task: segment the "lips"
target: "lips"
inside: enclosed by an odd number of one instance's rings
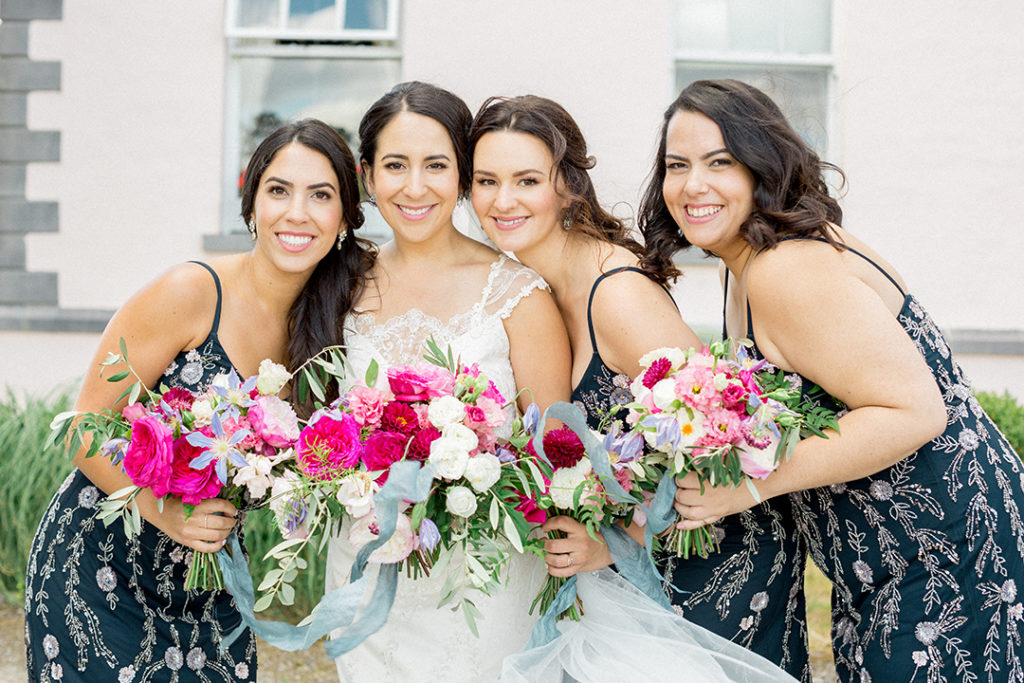
[[[510,216],[508,217],[495,217],[493,218],[499,230],[512,230],[517,228],[524,224],[528,217],[526,216]]]
[[[408,220],[419,220],[426,216],[436,205],[419,206],[419,207],[396,204],[396,206],[401,214]]]
[[[313,240],[313,236],[307,234],[287,233],[276,233],[276,237],[286,250],[296,252],[304,250]]]
[[[701,219],[704,218],[710,218],[722,210],[723,206],[719,205],[695,205],[687,204],[685,208],[687,215],[691,218]]]

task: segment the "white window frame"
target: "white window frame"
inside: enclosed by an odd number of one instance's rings
[[[237,26],[239,0],[228,0],[226,8],[226,20],[225,35],[230,39],[308,40],[315,41],[397,41],[399,30],[399,0],[384,0],[387,5],[387,20],[385,29],[345,29],[343,25],[347,0],[335,0],[336,29],[323,30],[287,29],[291,0],[279,0],[278,27],[273,28],[257,27],[247,28]]]

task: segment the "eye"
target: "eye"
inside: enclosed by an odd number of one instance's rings
[[[538,184],[539,180],[534,177],[525,177],[521,179],[519,184],[523,186],[533,186]]]
[[[388,170],[395,171],[401,170],[404,166],[399,162],[395,161],[391,161],[384,164],[384,168]]]
[[[332,194],[330,192],[323,190],[317,190],[312,196],[316,199],[324,201],[330,200],[332,198]]]
[[[282,196],[287,194],[286,188],[281,185],[275,184],[267,187],[266,192],[271,195]]]
[[[730,158],[726,157],[719,157],[712,160],[709,165],[713,168],[720,167],[728,167],[734,165],[734,161]]]
[[[684,171],[688,169],[688,164],[684,162],[677,159],[670,159],[665,161],[665,167],[667,171],[676,171],[674,172]]]
[[[479,177],[475,179],[475,184],[482,186],[493,186],[496,184],[494,180],[489,178]]]
[[[446,163],[439,161],[435,161],[428,165],[428,168],[432,170],[446,170],[448,167]]]

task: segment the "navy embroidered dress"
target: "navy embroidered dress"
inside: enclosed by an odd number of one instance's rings
[[[904,293],[897,283],[869,258],[849,248],[880,270],[905,297],[897,319],[930,368],[946,404],[947,426],[943,434],[889,468],[869,477],[789,495],[799,529],[808,544],[811,557],[833,584],[832,638],[839,680],[852,682],[913,681],[923,683],[955,683],[1024,680],[1020,658],[1024,608],[1017,589],[1024,585],[1024,470],[1020,459],[979,404],[937,326],[914,296]],[[804,393],[813,389],[834,407],[843,407],[806,379]],[[748,307],[748,331],[753,331]]]
[[[705,559],[694,556],[684,560],[671,554],[656,558],[666,578],[679,592],[670,592],[670,597],[678,613],[690,621],[752,650],[799,678],[810,681],[803,586],[805,554],[796,531],[788,499],[767,501],[751,510],[726,518],[715,525],[721,551]],[[629,403],[632,399],[627,375],[614,373],[604,363],[597,348],[590,308],[598,286],[604,278],[625,270],[644,273],[638,268],[617,268],[601,275],[593,285],[588,303],[588,325],[594,355],[578,385],[573,390],[572,401],[584,411],[590,428],[604,426],[613,406]]]
[[[28,680],[33,682],[68,681],[211,681],[256,681],[256,642],[248,630],[224,653],[219,652],[220,636],[231,632],[242,622],[232,598],[226,591],[206,592],[182,590],[192,553],[143,520],[142,533],[129,541],[119,521],[106,527],[95,517],[104,494],[77,468],[62,484],[42,518],[30,551],[25,587],[26,645]],[[232,367],[217,337],[220,314],[221,287],[215,272],[203,263],[216,281],[218,297],[214,322],[208,337],[198,348],[179,354],[165,371],[161,383],[194,391],[204,390],[216,375],[229,372]]]

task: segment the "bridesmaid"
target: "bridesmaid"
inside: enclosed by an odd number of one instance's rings
[[[110,383],[98,375],[98,364],[125,339],[134,370],[150,388],[160,384],[203,392],[217,375],[234,370],[242,377],[254,375],[263,358],[290,364],[292,370],[324,346],[343,342],[340,322],[357,292],[352,290],[372,263],[372,254],[353,233],[363,224],[354,159],[344,140],[324,122],[309,119],[280,127],[259,145],[247,167],[242,194],[242,214],[255,241],[251,252],[173,267],[127,301],[109,322],[74,407],[79,411],[120,409],[124,382]],[[104,495],[129,485],[127,476],[107,459],[74,454],[76,469],[65,481],[42,518],[30,551],[25,594],[28,681],[94,680],[256,681],[256,641],[250,632],[222,652],[220,638],[242,624],[232,596],[225,591],[185,591],[183,586],[192,553],[217,551],[238,521],[236,508],[223,499],[201,502],[186,520],[180,499],[168,498],[161,509],[148,489],[136,498],[144,521],[141,534],[129,540],[118,522],[106,528],[95,516]]]
[[[869,246],[840,226],[842,215],[823,178],[824,170],[839,170],[821,161],[791,128],[776,105],[761,91],[738,81],[697,81],[684,89],[665,114],[657,163],[640,212],[651,264],[668,264],[676,250],[695,245],[723,259],[727,331],[756,341],[755,352],[786,371],[800,374],[806,390],[823,389],[828,403],[844,408],[839,434],[804,440],[779,470],[758,485],[762,498],[788,502],[814,561],[833,582],[833,644],[838,672],[843,681],[1024,681],[1019,653],[1022,606],[1016,588],[1024,579],[1024,470],[1018,457],[977,402],[940,331],[893,267]],[[680,481],[675,507],[693,528],[755,505],[746,487],[700,491],[689,476]]]
[[[639,358],[652,349],[665,346],[688,348],[702,344],[681,318],[665,286],[677,272],[669,259],[641,264],[643,250],[620,221],[600,208],[588,171],[595,163],[573,118],[559,105],[545,98],[529,96],[489,99],[477,113],[470,135],[474,164],[472,202],[483,228],[495,243],[541,274],[549,284],[568,330],[573,352],[573,400],[583,408],[592,429],[607,424],[611,407],[631,401],[628,382],[640,372]],[[789,512],[769,505],[731,518],[721,525],[722,552],[705,560],[695,558],[678,563],[665,559],[668,576],[679,591],[671,595],[679,611],[690,621],[749,648],[797,676],[807,675],[807,654],[801,586],[802,567]],[[611,558],[605,545],[592,540],[581,525],[565,516],[550,520],[544,528],[566,532],[568,538],[547,541],[549,574],[564,577],[609,566]]]

